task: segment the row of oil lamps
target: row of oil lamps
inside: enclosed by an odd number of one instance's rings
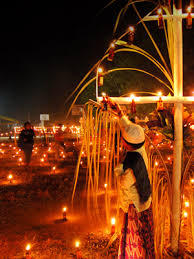
[[[78,240],[75,241],[76,255],[76,259],[81,259],[82,257],[82,251],[80,245],[80,241]],[[26,246],[25,251],[26,249],[25,254],[25,258],[28,259],[32,259],[31,254],[31,244],[28,243]],[[112,236],[115,232],[116,219],[115,218],[111,218],[111,234]],[[67,207],[63,207],[62,212],[62,218],[63,222],[66,222],[67,220]]]

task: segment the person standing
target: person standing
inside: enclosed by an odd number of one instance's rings
[[[132,258],[141,259],[145,258],[150,259],[155,259],[154,242],[154,233],[152,209],[151,200],[152,202],[151,193],[151,186],[148,175],[148,160],[144,145],[145,141],[145,136],[143,128],[129,120],[123,113],[118,104],[114,103],[110,100],[110,107],[118,114],[123,146],[125,151],[122,162],[114,169],[115,174],[120,178],[120,185],[119,200],[123,219],[120,242],[118,257],[120,259],[127,259]]]
[[[24,151],[25,159],[26,166],[29,166],[31,160],[32,152],[34,144],[34,138],[35,134],[30,122],[25,122],[24,124],[24,128],[21,132],[19,136],[18,145],[18,147]]]

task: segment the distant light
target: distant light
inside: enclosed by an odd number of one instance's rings
[[[67,207],[63,207],[63,212],[66,212],[67,211]]]
[[[134,93],[133,95],[132,93],[130,96],[131,99],[134,99],[135,97]]]
[[[102,96],[105,97],[106,97],[106,93],[104,92],[102,92]]]
[[[185,203],[185,207],[189,207],[189,201],[186,201]]]
[[[162,92],[160,91],[158,92],[157,93],[158,96],[162,96]]]
[[[115,48],[115,43],[113,41],[110,45],[111,48]]]
[[[193,185],[194,183],[194,179],[193,177],[190,181]]]
[[[105,190],[106,189],[108,185],[107,184],[106,182],[104,185]]]
[[[187,7],[187,12],[190,13],[191,13],[192,9],[192,7],[190,6]]]
[[[98,69],[98,73],[102,73],[103,71],[103,70],[100,66]]]
[[[155,165],[156,166],[160,165],[159,164],[156,160]]]
[[[162,13],[162,8],[159,8],[157,11],[158,15],[161,15]]]
[[[135,31],[135,27],[133,26],[129,26],[129,32],[134,32]]]

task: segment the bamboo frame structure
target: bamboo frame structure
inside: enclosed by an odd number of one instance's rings
[[[161,63],[145,51],[132,44],[130,46],[125,42],[121,40],[128,32],[121,35],[115,44],[126,48],[115,50],[115,53],[123,51],[134,52],[142,55],[150,60],[165,76],[170,84],[171,85],[164,84],[175,96],[161,96],[163,103],[174,103],[174,126],[175,130],[174,151],[174,164],[173,168],[172,183],[167,176],[167,178],[161,179],[154,176],[158,169],[154,167],[154,173],[152,169],[152,177],[154,177],[155,186],[158,190],[162,186],[161,191],[162,195],[153,199],[154,204],[157,205],[157,202],[164,206],[164,201],[168,200],[168,210],[171,217],[171,222],[168,221],[171,227],[171,234],[169,238],[171,241],[171,248],[174,254],[178,255],[179,249],[180,233],[181,211],[181,186],[182,164],[183,136],[183,117],[182,113],[183,109],[183,104],[194,104],[194,96],[183,96],[183,45],[182,24],[182,20],[186,18],[188,14],[182,14],[182,0],[177,0],[173,5],[173,12],[172,14],[164,7],[166,14],[162,16],[167,22],[167,27],[164,22],[164,32],[166,37],[166,41],[170,59],[171,71],[168,67],[164,58],[146,25],[145,22],[158,20],[158,16],[148,15],[142,19],[139,13],[133,2],[130,3],[134,8],[140,20],[151,40],[162,62]],[[78,97],[90,83],[96,80],[96,99],[99,104],[103,99],[98,95],[98,70],[103,60],[107,57],[108,49],[103,57],[89,72],[75,90],[79,89],[84,80],[88,78],[91,72],[97,69],[97,75],[84,84],[78,93],[72,105],[73,105]],[[133,97],[137,104],[157,103],[159,99],[159,96],[140,96],[136,97]],[[159,254],[162,255],[162,251],[164,239],[164,232],[160,228],[155,245],[160,250]],[[140,69],[132,68],[117,68],[103,73],[104,76],[115,71],[128,70],[138,71],[153,76],[156,80],[160,79],[148,72]],[[109,97],[114,101],[120,104],[130,104],[132,100],[132,97]],[[164,211],[161,214],[164,220],[158,221],[158,214],[155,218],[156,223],[162,223],[161,228],[165,226],[165,216],[163,215]],[[90,148],[86,148],[89,152],[88,158],[88,162],[91,170],[91,162],[95,156],[91,158]],[[107,195],[106,205],[107,211],[110,209],[110,200]],[[91,171],[88,177],[89,182],[93,183],[91,179],[92,175]],[[79,167],[76,171],[76,178],[77,180]],[[151,162],[154,158],[151,154],[150,160]],[[164,195],[167,190],[168,194],[168,197]],[[92,183],[89,189],[94,188]],[[155,205],[155,209],[159,209],[159,207]],[[190,16],[194,17],[193,12]],[[75,192],[76,185],[75,183],[74,194]],[[106,145],[109,138],[107,137]],[[90,118],[92,114],[90,110]],[[86,141],[90,141],[88,137]],[[150,169],[152,166],[150,161]],[[97,121],[101,121],[98,118]],[[105,118],[104,115],[100,114]]]

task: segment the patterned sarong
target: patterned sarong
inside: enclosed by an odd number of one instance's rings
[[[136,209],[132,203],[129,207],[128,213],[124,213],[123,227],[122,227],[118,259],[155,259],[154,246],[154,237],[153,224],[152,207],[142,212],[138,213]]]

